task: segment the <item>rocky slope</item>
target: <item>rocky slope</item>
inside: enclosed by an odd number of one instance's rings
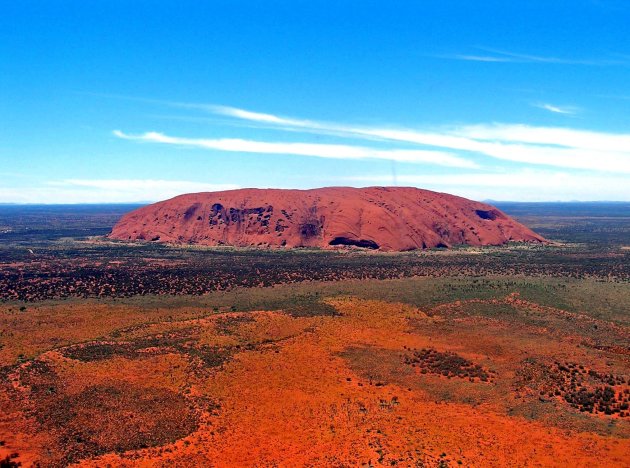
[[[437,247],[448,247],[459,244],[478,245],[497,245],[512,241],[544,242],[543,238],[490,205],[447,194],[407,187],[372,187],[364,188],[330,187],[310,190],[251,189],[189,194],[143,207],[124,216],[114,227],[109,237],[114,239],[196,244],[273,247],[310,247],[333,248],[337,246],[352,246],[389,251],[400,251]]]

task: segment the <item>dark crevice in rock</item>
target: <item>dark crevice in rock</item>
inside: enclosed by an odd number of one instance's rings
[[[498,213],[494,210],[475,210],[475,212],[479,218],[489,220],[493,220],[497,219],[498,215]]]
[[[371,240],[363,239],[352,239],[345,237],[336,237],[330,241],[328,245],[334,246],[338,245],[353,246],[364,248],[373,249],[378,249],[379,245],[375,242]]]

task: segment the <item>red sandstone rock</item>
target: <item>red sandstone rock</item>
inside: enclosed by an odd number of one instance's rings
[[[311,247],[331,248],[337,245],[351,245],[387,251],[399,251],[461,244],[476,245],[497,245],[512,241],[545,242],[543,238],[490,205],[447,194],[407,187],[372,187],[364,188],[330,187],[308,190],[250,189],[188,194],[140,208],[124,216],[113,229],[109,237],[122,240],[137,240],[208,245]]]

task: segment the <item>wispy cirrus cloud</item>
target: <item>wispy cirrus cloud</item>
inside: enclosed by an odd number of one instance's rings
[[[14,187],[0,187],[0,202],[60,204],[71,203],[126,203],[156,201],[170,198],[184,193],[226,190],[241,188],[236,184],[217,184],[180,180],[146,179],[63,179],[50,181],[44,184]]]
[[[467,61],[480,62],[496,63],[509,62],[513,61],[509,57],[505,57],[485,55],[465,54],[456,54],[452,55],[445,55],[440,57],[445,58]]]
[[[608,99],[620,100],[625,101],[629,101],[630,99],[630,95],[623,95],[598,94],[596,97]]]
[[[600,151],[604,153],[630,155],[630,134],[620,134],[554,127],[539,127],[520,124],[488,124],[461,126],[456,130],[458,134],[478,140],[491,141],[525,143],[535,145],[547,145],[554,148],[566,148],[580,150]]]
[[[627,143],[630,135],[529,125],[489,124],[453,127],[441,127],[424,130],[384,127],[368,127],[283,116],[222,105],[139,99],[150,103],[196,110],[256,126],[286,131],[309,133],[355,139],[376,140],[418,145],[423,148],[413,156],[414,161],[453,167],[471,167],[477,165],[468,159],[468,154],[474,153],[500,160],[528,164],[561,167],[567,169],[581,169],[630,173],[630,147]],[[346,150],[347,158],[357,158],[356,152],[351,145],[324,145],[315,151],[315,147],[308,148],[309,156],[340,158],[338,150]],[[208,148],[228,151],[245,151],[247,140],[217,140],[195,139],[197,145],[222,147]],[[360,157],[408,161],[412,154],[393,149],[391,153],[372,153],[368,156],[364,150]],[[260,142],[257,152],[269,154],[276,151],[299,150],[298,155],[304,155],[304,148],[276,146],[282,143]],[[548,105],[554,109],[546,108],[550,112],[575,112],[578,108]],[[191,146],[192,141],[170,141],[171,144],[184,144]],[[119,137],[133,137],[120,133]],[[116,98],[128,99],[121,95]],[[157,133],[154,138],[161,139]]]
[[[599,172],[630,173],[630,134],[619,134],[567,128],[498,123],[417,129],[354,125],[285,116],[214,104],[150,101],[160,104],[197,110],[227,118],[233,122],[282,131],[327,135],[355,140],[390,142],[394,148],[380,149],[359,145],[304,143],[293,143],[239,139],[182,138],[155,132],[132,135],[117,131],[117,137],[133,140],[227,151],[266,154],[284,154],[341,159],[383,159],[395,161],[420,163],[462,168],[479,168],[479,156],[535,167],[542,166],[561,168],[567,170],[590,170]],[[577,108],[548,105],[544,110],[559,113],[575,112]],[[417,145],[419,149],[397,149],[395,145],[403,143],[407,147]],[[471,158],[473,154],[478,155],[474,162]]]
[[[418,186],[436,191],[452,193],[474,199],[514,200],[525,201],[593,201],[593,193],[583,189],[587,187],[599,187],[595,199],[602,200],[630,201],[630,193],[627,189],[628,182],[626,176],[615,176],[572,173],[557,171],[525,170],[506,173],[492,172],[428,175],[399,175],[397,179],[399,185]],[[392,179],[390,174],[341,177],[338,183],[356,185],[390,184]],[[625,197],[619,197],[625,192]]]
[[[131,135],[115,129],[114,135],[120,138],[137,141],[175,145],[230,152],[254,153],[263,154],[281,154],[336,159],[345,159],[354,160],[373,159],[388,160],[409,163],[421,163],[463,168],[473,168],[478,167],[474,162],[443,151],[396,149],[379,149],[362,146],[311,143],[273,142],[238,139],[213,139],[176,137],[157,132],[149,132],[138,135]],[[241,113],[244,119],[264,119],[269,122],[268,116],[264,114],[248,113]],[[272,122],[282,124],[282,119],[278,118]]]
[[[243,119],[271,126],[299,129],[310,132],[332,133],[350,138],[363,138],[416,144],[427,147],[475,153],[501,160],[528,164],[561,167],[567,169],[581,169],[630,173],[630,134],[616,134],[563,128],[500,124],[488,124],[440,128],[426,131],[420,130],[354,126],[350,125],[293,118],[261,113],[223,106],[213,108],[213,112],[239,119]]]
[[[238,188],[238,185],[232,184],[215,184],[200,182],[176,180],[148,179],[66,179],[59,181],[53,181],[49,182],[50,185],[66,187],[80,187],[101,189],[115,191],[138,192],[160,190],[169,190],[177,192],[184,190],[189,192],[200,191],[205,191],[228,190]]]
[[[529,63],[590,66],[626,66],[630,65],[630,59],[619,54],[612,54],[606,57],[590,58],[576,58],[552,56],[521,53],[493,48],[483,47],[475,47],[474,49],[479,53],[465,54],[460,53],[437,55],[434,57],[454,60],[458,60],[480,62],[515,63]]]
[[[553,113],[567,115],[574,115],[578,113],[578,108],[573,106],[560,106],[554,105],[547,103],[535,103],[531,106],[546,110]]]

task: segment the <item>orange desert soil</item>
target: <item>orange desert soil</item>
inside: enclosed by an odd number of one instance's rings
[[[598,352],[578,339],[561,309],[545,308],[511,294],[500,300],[459,301],[423,311],[409,305],[345,297],[325,300],[337,312],[324,316],[296,316],[280,311],[239,312],[204,311],[188,309],[144,309],[118,305],[50,305],[13,318],[12,344],[1,351],[6,384],[1,390],[0,458],[16,453],[14,460],[28,466],[38,461],[42,466],[258,466],[574,466],[579,467],[628,466],[629,438],[627,356]],[[572,387],[609,387],[612,396],[597,401],[593,412],[584,412],[571,404]],[[606,336],[628,340],[627,326],[603,329]],[[474,315],[477,306],[496,310],[502,320]],[[9,366],[18,350],[34,357]],[[610,415],[598,410],[609,406],[625,409]],[[91,341],[78,340],[80,335],[102,337]],[[514,316],[526,320],[517,326],[509,322]],[[601,330],[605,322],[585,323]],[[49,334],[40,325],[47,319]]]
[[[543,238],[490,205],[447,194],[407,187],[374,187],[364,188],[331,187],[311,190],[249,189],[183,195],[138,209],[124,216],[113,228],[109,238],[123,240],[140,240],[173,243],[188,243],[212,246],[221,245],[275,247],[310,247],[329,248],[337,246],[352,246],[389,251],[398,251],[458,245],[499,245],[511,241],[544,242]]]

